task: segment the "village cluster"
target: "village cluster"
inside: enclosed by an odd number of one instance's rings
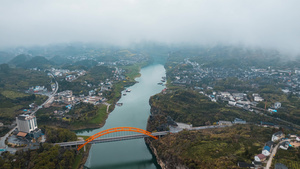
[[[53,117],[60,120],[73,118],[77,115],[71,115],[67,113],[76,105],[82,103],[86,103],[94,105],[103,104],[110,105],[106,103],[107,99],[103,96],[103,92],[107,91],[111,91],[114,81],[126,80],[123,74],[125,72],[123,69],[115,67],[115,69],[111,78],[99,83],[98,85],[91,84],[86,81],[83,82],[82,85],[90,88],[88,95],[81,94],[79,95],[74,95],[72,90],[67,90],[56,93],[57,88],[56,83],[52,83],[50,91],[44,86],[34,86],[29,88],[25,93],[47,95],[49,97],[46,102],[41,105],[37,105],[36,103],[29,104],[29,108],[23,110],[23,114],[16,117],[16,123],[17,125],[15,129],[6,139],[6,144],[9,146],[4,150],[8,149],[12,151],[16,150],[12,148],[20,147],[33,149],[39,146],[39,143],[45,141],[46,137],[37,126],[37,122],[36,118],[34,114],[41,108],[57,107],[57,109],[52,112]],[[58,69],[52,68],[46,71],[49,71],[48,75],[53,77],[57,77],[72,83],[72,81],[78,78],[78,77],[86,75],[87,72],[83,70],[78,70],[72,71],[65,69]]]
[[[228,105],[237,107],[242,108],[249,111],[253,111],[253,109],[258,110],[262,110],[262,109],[257,107],[258,102],[261,102],[265,100],[257,93],[254,93],[248,97],[249,96],[245,93],[239,93],[219,92],[214,92],[213,90],[212,94],[205,94],[202,90],[200,93],[204,94],[207,96],[214,102],[220,101],[228,103]],[[279,108],[281,108],[281,104],[280,102],[276,102],[272,104],[270,108],[269,106],[267,110],[268,111],[272,114],[272,113],[276,113]],[[212,90],[214,89],[210,87],[211,91]]]
[[[242,69],[226,68],[222,67],[214,66],[208,68],[201,65],[196,62],[192,62],[188,59],[184,59],[185,62],[179,63],[180,66],[173,71],[171,79],[172,79],[171,84],[176,86],[180,86],[191,87],[195,89],[204,89],[199,84],[204,82],[208,83],[207,85],[214,87],[212,83],[219,80],[226,79],[231,77],[235,77],[241,81],[252,81],[249,87],[256,89],[259,85],[255,79],[260,78],[261,82],[268,83],[272,80],[285,86],[282,90],[285,94],[291,93],[295,95],[300,96],[300,69],[284,69],[284,70],[272,68],[270,67],[266,69],[259,69],[254,67]],[[182,68],[182,65],[190,65],[190,66]]]

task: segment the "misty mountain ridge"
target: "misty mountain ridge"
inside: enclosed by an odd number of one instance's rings
[[[42,68],[48,68],[51,66],[57,66],[70,65],[90,67],[97,65],[97,62],[112,62],[121,60],[134,59],[137,54],[148,55],[154,58],[167,58],[168,54],[173,57],[168,59],[176,59],[176,57],[187,58],[205,66],[232,67],[246,67],[253,66],[260,67],[292,65],[295,68],[300,61],[299,57],[294,57],[281,53],[277,50],[249,47],[241,45],[224,45],[220,44],[208,46],[192,45],[175,45],[153,44],[148,46],[146,45],[142,46],[138,44],[127,49],[113,46],[104,48],[101,46],[92,46],[82,44],[80,45],[58,47],[55,51],[52,47],[44,47],[44,51],[48,54],[44,56],[32,57],[30,52],[29,55],[23,54],[17,56],[8,63],[17,67],[28,68],[33,68],[37,67]],[[71,49],[80,52],[73,55],[67,54],[63,51]],[[31,51],[31,47],[24,51]],[[38,51],[43,51],[41,47]]]
[[[14,65],[16,66],[24,63],[30,60],[32,57],[28,55],[24,54],[19,54],[21,55],[18,55],[12,59],[7,63],[10,65]]]
[[[9,63],[11,65],[13,65],[17,67],[26,68],[48,68],[57,64],[53,63],[55,62],[50,61],[44,57],[43,56],[39,56],[31,57],[27,55],[21,54],[23,55],[19,55],[12,59]]]
[[[56,64],[60,65],[69,64],[73,62],[72,60],[66,57],[60,56],[61,55],[57,55],[55,56],[50,59],[49,60]]]

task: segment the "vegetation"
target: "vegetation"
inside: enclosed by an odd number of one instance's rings
[[[70,131],[66,129],[49,127],[47,126],[42,126],[41,128],[43,132],[47,135],[46,143],[40,145],[39,149],[35,150],[31,150],[25,151],[21,150],[16,152],[14,155],[7,152],[2,153],[3,158],[0,158],[0,167],[4,169],[18,168],[41,169],[55,169],[68,168],[72,168],[74,163],[78,157],[78,156],[82,157],[83,151],[78,152],[74,149],[66,149],[61,147],[57,145],[53,147],[50,143],[70,141],[76,141],[77,137],[75,133]]]
[[[0,136],[2,137],[3,136],[10,131],[10,129],[6,127],[0,127]]]
[[[253,122],[258,123],[261,121],[268,121],[269,119],[265,117],[256,114],[242,109],[231,107],[226,107],[225,104],[218,103],[212,102],[205,96],[194,91],[190,90],[172,90],[165,94],[158,94],[150,98],[151,110],[152,113],[148,123],[148,128],[150,131],[159,130],[165,130],[168,125],[168,119],[172,118],[174,121],[192,124],[194,126],[210,125],[221,120],[233,121],[236,118],[241,118],[249,122]]]
[[[41,169],[72,168],[72,165],[74,161],[76,154],[76,150],[70,150],[62,148],[61,149],[58,145],[56,146],[52,146],[46,143],[46,144],[41,145],[39,149],[37,150],[23,151],[19,151],[14,155],[13,155],[8,152],[3,153],[3,158],[0,158],[0,164],[1,168],[5,169],[18,168]]]
[[[50,86],[51,79],[43,72],[27,70],[14,68],[10,68],[7,64],[2,64],[0,67],[0,121],[6,124],[10,124],[14,120],[17,115],[23,113],[23,109],[29,109],[29,104],[34,103],[38,105],[44,102],[48,97],[40,95],[26,94],[25,92],[29,87],[34,86],[45,86],[49,88]]]
[[[114,68],[109,68],[105,66],[95,66],[89,70],[86,75],[79,78],[71,82],[69,82],[63,79],[58,79],[59,81],[59,91],[72,90],[73,94],[77,95],[81,94],[88,95],[88,93],[89,91],[94,89],[99,86],[100,83],[105,83],[106,79],[109,79],[114,76],[113,75]],[[87,84],[91,84],[93,86],[89,87],[87,86]]]
[[[46,126],[42,126],[41,128],[43,133],[45,133],[46,137],[46,142],[51,143],[63,142],[72,141],[76,141],[77,139],[77,137],[75,133],[68,130],[69,129],[57,128]]]
[[[281,163],[285,165],[289,168],[300,168],[300,150],[299,146],[298,148],[289,147],[288,150],[284,150],[280,149],[277,151],[276,155],[273,160],[272,165],[273,166],[277,163]]]
[[[71,109],[75,111],[70,111],[70,113],[79,113],[84,114],[84,116],[72,121],[71,124],[70,122],[72,128],[80,128],[80,126],[85,126],[86,129],[88,126],[95,127],[99,127],[99,125],[103,125],[104,124],[108,114],[107,115],[106,109],[107,111],[107,107],[106,105],[94,106],[92,111],[89,110],[85,111],[83,110],[94,105],[87,104],[90,105],[86,107],[82,107],[78,109]]]
[[[107,106],[105,105],[94,105],[85,103],[81,103],[79,104],[74,106],[69,112],[65,114],[65,117],[61,118],[61,117],[54,114],[53,112],[62,110],[63,112],[66,108],[65,107],[59,108],[61,107],[53,107],[45,108],[41,109],[36,113],[37,119],[40,125],[43,125],[58,126],[74,130],[77,129],[82,128],[84,125],[84,128],[91,128],[100,127],[98,126],[104,124],[107,117],[107,113],[106,112]]]
[[[219,129],[213,129],[194,131],[183,131],[177,134],[172,134],[165,136],[158,140],[151,140],[151,144],[157,151],[158,158],[165,162],[167,164],[167,168],[175,168],[180,165],[180,166],[184,165],[191,169],[222,168],[226,169],[231,168],[238,168],[237,162],[242,161],[250,163],[253,159],[255,155],[260,153],[265,143],[270,140],[272,133],[272,129],[268,128],[263,128],[253,125],[235,125],[235,126]]]

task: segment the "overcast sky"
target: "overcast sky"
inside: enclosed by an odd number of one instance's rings
[[[187,42],[203,44],[220,43],[233,43],[278,48],[290,51],[300,52],[300,0],[0,0],[0,47],[5,47],[17,45],[30,45],[56,43],[79,41],[86,42],[106,42],[118,44],[125,44],[147,40],[171,43]]]

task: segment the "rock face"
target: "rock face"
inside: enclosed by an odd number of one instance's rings
[[[157,151],[155,147],[155,145],[154,147],[150,138],[146,138],[145,141],[147,145],[148,145],[152,152],[156,157],[157,162],[161,167],[163,169],[188,169],[188,167],[179,163],[178,160],[173,159],[171,155],[168,157],[161,157],[159,156]]]
[[[154,155],[155,155],[157,162],[161,167],[163,169],[167,169],[165,164],[159,157],[156,149],[152,144],[152,143],[149,138],[146,138],[145,140],[147,144],[151,150]]]
[[[157,162],[161,167],[163,169],[187,169],[189,168],[184,165],[180,164],[180,160],[177,159],[170,154],[167,156],[160,156],[153,142],[157,141],[159,140],[154,140],[150,138],[145,138],[145,141],[146,143],[149,147],[154,155],[156,156]],[[167,130],[168,125],[169,125],[175,122],[167,116],[160,112],[160,110],[156,107],[152,105],[151,106],[151,115],[148,120],[147,125],[147,130],[150,131],[162,131]]]

